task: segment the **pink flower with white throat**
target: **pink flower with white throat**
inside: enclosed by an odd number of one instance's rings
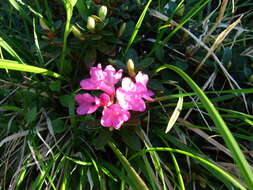
[[[122,76],[122,70],[120,70],[116,72],[114,68],[110,65],[106,66],[106,67],[103,71],[101,64],[97,64],[99,65],[96,67],[91,67],[90,72],[90,74],[91,78],[86,79],[82,80],[80,84],[82,89],[87,90],[101,90],[110,95],[116,94],[115,93],[115,84],[119,82]]]
[[[143,99],[145,99],[149,101],[154,101],[150,96],[154,95],[152,91],[148,90],[146,86],[148,81],[148,75],[141,73],[143,72],[138,72],[138,73],[135,78],[135,83],[129,78],[127,77],[123,78],[121,87],[117,89],[116,94],[116,95],[118,102],[124,109],[129,110],[138,111],[142,112],[145,111],[146,107],[145,103]]]
[[[142,112],[145,111],[146,107],[144,100],[155,101],[150,97],[154,95],[154,93],[147,89],[147,84],[149,79],[147,75],[140,72],[135,76],[135,81],[128,77],[123,78],[121,86],[115,91],[115,86],[121,79],[123,70],[116,71],[113,66],[109,65],[103,70],[101,64],[96,67],[91,67],[90,72],[90,78],[82,80],[80,84],[82,89],[87,90],[100,90],[104,92],[98,97],[93,96],[87,93],[83,94],[79,94],[75,96],[75,100],[79,105],[76,111],[78,115],[82,115],[94,113],[99,107],[103,107],[101,122],[102,126],[107,127],[112,127],[119,130],[123,123],[129,120],[131,116],[129,110]],[[114,100],[116,94],[116,102]]]

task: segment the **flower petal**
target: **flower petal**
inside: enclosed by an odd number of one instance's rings
[[[146,87],[146,86],[148,82],[149,78],[147,74],[144,74],[140,71],[139,71],[135,78],[135,81],[140,83],[144,86]]]
[[[114,127],[115,129],[119,129],[124,122],[128,120],[129,120],[130,116],[131,116],[129,112],[128,111],[123,109],[120,105],[116,104],[112,104],[112,105],[104,109],[103,112],[101,120],[101,124],[105,127]]]
[[[98,98],[91,95],[87,93],[83,94],[79,94],[75,96],[75,99],[79,106],[76,111],[78,115],[81,115],[90,114],[96,111],[100,105],[100,100]]]
[[[98,89],[99,85],[99,83],[95,81],[90,78],[89,79],[85,79],[80,82],[80,85],[82,89],[87,90],[94,90]]]
[[[127,91],[121,88],[118,88],[116,92],[116,95],[118,102],[121,106],[123,108],[126,110],[140,111],[141,112],[145,111],[146,107],[145,103],[139,95],[133,92]]]
[[[109,65],[107,65],[103,72],[101,64],[98,64],[97,67],[91,67],[90,72],[90,78],[82,80],[80,84],[82,89],[87,90],[101,90],[109,94],[110,95],[114,95],[115,93],[115,84],[118,83],[122,76],[122,74],[123,70],[119,70],[117,73],[113,66]]]

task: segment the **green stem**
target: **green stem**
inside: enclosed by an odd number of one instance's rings
[[[69,3],[67,3],[65,4],[66,8],[66,13],[67,17],[66,22],[64,36],[63,43],[62,52],[60,60],[60,73],[63,73],[64,63],[65,65],[65,59],[67,47],[67,39],[69,34],[71,30],[70,27],[70,23],[72,15],[73,9],[72,5]]]

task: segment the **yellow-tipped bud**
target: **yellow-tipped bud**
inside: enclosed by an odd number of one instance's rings
[[[134,63],[132,59],[129,59],[127,62],[127,66],[128,72],[130,77],[133,78],[136,76],[134,65]]]
[[[118,32],[118,37],[121,37],[123,34],[126,28],[126,23],[124,23],[126,22],[122,23]]]
[[[107,7],[105,6],[101,6],[99,9],[98,15],[101,20],[104,21],[107,15]]]
[[[92,31],[93,33],[95,30],[95,24],[96,26],[94,18],[91,16],[89,16],[87,22],[87,26],[88,30]]]
[[[71,29],[75,37],[80,38],[78,39],[84,40],[85,38],[83,33],[74,25],[72,25]]]

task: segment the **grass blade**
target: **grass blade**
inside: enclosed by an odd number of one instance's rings
[[[235,161],[236,161],[237,165],[239,168],[243,177],[244,177],[246,183],[251,190],[253,186],[253,173],[247,161],[238,144],[222,118],[212,103],[200,88],[187,74],[177,67],[170,65],[166,64],[158,68],[157,71],[158,72],[164,69],[170,69],[178,73],[197,94],[206,110],[207,110],[209,114],[216,126],[219,130],[223,139],[230,150]]]
[[[161,45],[163,45],[171,39],[178,30],[194,16],[204,7],[206,6],[206,4],[210,1],[208,0],[201,0],[203,1],[199,1],[198,4],[196,4],[188,14],[183,18],[181,23],[171,32],[163,39],[161,43],[156,43],[148,55],[148,57],[152,55]]]
[[[145,183],[140,177],[138,174],[130,164],[126,158],[115,145],[111,142],[109,142],[109,145],[110,147],[116,155],[120,161],[121,163],[129,174],[130,176],[131,174],[132,180],[133,178],[136,185],[136,188],[139,190],[147,190],[149,189]]]
[[[0,69],[6,69],[18,71],[22,71],[27,72],[39,74],[50,76],[57,78],[62,78],[60,77],[62,76],[57,73],[50,71],[46,69],[34,66],[24,64],[20,64],[20,62],[9,60],[1,60],[0,58]]]
[[[22,60],[16,52],[10,47],[6,41],[4,41],[4,39],[0,37],[0,47],[4,48],[12,57],[23,64],[24,64]]]
[[[140,151],[134,155],[130,158],[129,157],[129,161],[148,152],[160,151],[164,151],[177,153],[181,154],[186,155],[205,164],[211,168],[213,169],[220,174],[225,178],[228,180],[237,187],[242,190],[246,190],[246,188],[242,185],[235,179],[229,174],[225,171],[216,165],[209,161],[196,155],[189,152],[177,149],[170,148],[166,147],[157,147],[155,148],[150,148],[143,150]]]
[[[127,47],[125,51],[125,55],[126,54],[128,50],[131,46],[137,34],[142,23],[147,11],[150,4],[151,4],[152,0],[149,0],[144,9],[142,13],[139,18],[139,19],[136,24],[135,27],[134,32],[133,32],[129,41]]]
[[[174,156],[173,152],[170,152],[172,157],[173,162],[175,166],[176,172],[178,176],[179,186],[180,186],[180,190],[185,190],[185,188],[183,178],[181,174],[181,171],[175,156]]]

